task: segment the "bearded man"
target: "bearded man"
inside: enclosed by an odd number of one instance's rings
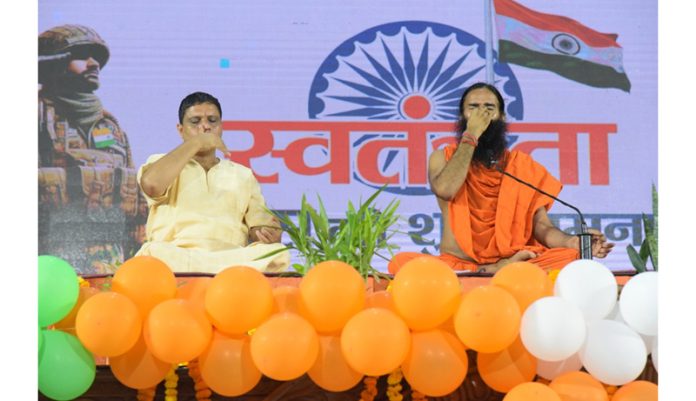
[[[525,153],[507,150],[504,100],[495,86],[477,82],[465,91],[460,101],[460,119],[457,124],[457,140],[455,144],[434,151],[430,157],[428,167],[429,181],[442,213],[443,223],[439,258],[454,269],[483,272],[495,272],[511,262],[528,261],[548,270],[561,268],[579,257],[579,237],[567,234],[553,225],[547,214],[554,200],[501,174],[501,169],[555,196],[561,191],[561,183],[542,166]],[[592,255],[603,259],[615,245],[608,242],[600,231],[589,229],[592,236]],[[389,264],[389,271],[394,274],[409,260],[424,255],[417,253],[405,252],[396,255]]]

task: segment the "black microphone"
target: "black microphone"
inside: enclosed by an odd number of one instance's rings
[[[547,196],[572,209],[579,215],[581,224],[581,233],[576,235],[580,238],[580,255],[581,259],[592,259],[592,244],[591,246],[592,235],[587,230],[587,226],[583,215],[577,207],[573,206],[525,181],[503,170],[498,164],[498,160],[491,158],[491,167],[494,167],[496,170],[518,182],[527,186],[542,194]]]

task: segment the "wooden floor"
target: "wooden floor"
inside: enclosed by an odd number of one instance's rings
[[[280,382],[263,377],[260,383],[252,390],[243,396],[230,398],[213,394],[211,400],[263,401],[358,401],[363,387],[362,382],[350,390],[339,393],[328,392],[320,388],[305,375],[300,378],[289,382]],[[476,352],[468,350],[469,364],[469,371],[464,382],[460,388],[446,397],[428,398],[429,400],[454,401],[502,401],[504,394],[493,391],[481,380],[475,364]],[[115,379],[108,367],[99,365],[94,383],[88,391],[76,401],[115,401],[136,400],[136,390],[127,388]],[[196,401],[193,381],[188,375],[186,368],[179,368],[178,401]],[[657,383],[658,376],[649,357],[645,369],[638,379]],[[388,401],[386,394],[386,375],[379,378],[377,387],[379,391],[374,401]],[[402,380],[404,401],[411,401],[410,390],[407,382]],[[164,401],[164,391],[163,384],[159,384],[155,401]],[[51,401],[39,393],[39,401]]]

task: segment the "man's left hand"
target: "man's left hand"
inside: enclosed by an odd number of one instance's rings
[[[611,251],[615,244],[608,242],[604,234],[598,230],[589,228],[588,231],[592,236],[592,253],[593,257],[600,258],[605,258]]]
[[[251,230],[250,236],[252,240],[257,241],[268,244],[273,243],[280,243],[282,235],[282,231],[280,227],[275,228],[275,227],[262,226],[260,227],[252,227]]]

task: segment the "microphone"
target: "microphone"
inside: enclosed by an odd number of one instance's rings
[[[581,233],[576,235],[580,238],[580,255],[581,259],[592,259],[592,248],[591,243],[592,235],[587,230],[587,226],[583,215],[580,210],[576,207],[567,203],[562,200],[511,174],[505,171],[498,165],[498,161],[491,157],[490,165],[498,171],[520,183],[529,187],[542,194],[547,196],[572,209],[579,215],[581,224]]]

